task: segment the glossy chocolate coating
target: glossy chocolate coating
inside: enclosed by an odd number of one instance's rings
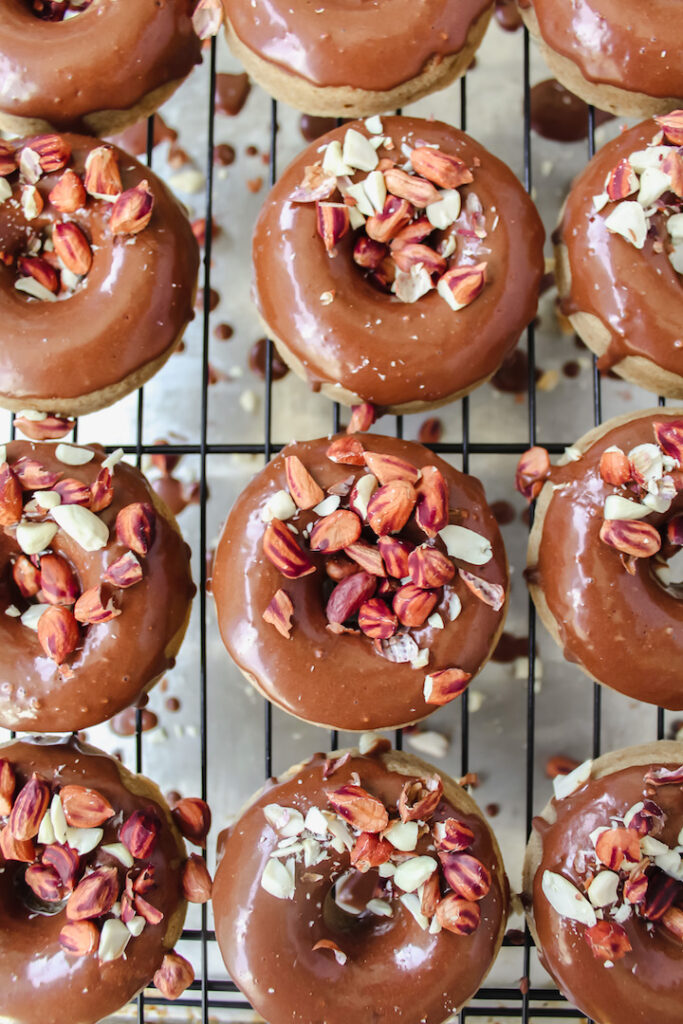
[[[683,994],[683,946],[660,924],[649,927],[642,918],[632,915],[623,925],[633,950],[608,968],[594,955],[584,938],[585,926],[561,916],[551,907],[540,888],[545,869],[561,874],[583,890],[586,880],[576,869],[576,856],[582,851],[593,851],[590,834],[595,828],[610,826],[610,816],[622,817],[629,808],[644,798],[646,766],[627,767],[597,780],[591,780],[575,793],[561,801],[553,800],[552,805],[557,813],[557,823],[550,825],[542,819],[535,819],[534,826],[542,840],[543,854],[533,884],[533,912],[544,964],[568,999],[598,1024],[679,1024]],[[667,814],[665,829],[656,837],[674,848],[683,822],[683,797],[679,785],[658,786],[654,795],[648,794]]]
[[[305,0],[266,0],[256,8],[237,0],[223,0],[227,18],[239,39],[260,57],[319,86],[327,87],[342,86],[375,91],[389,90],[417,76],[432,58],[443,58],[457,53],[464,47],[470,27],[491,5],[491,0],[426,0],[419,4],[406,0],[327,0],[321,3]]]
[[[0,321],[4,324],[0,341],[0,395],[26,401],[28,408],[32,399],[75,398],[112,387],[165,354],[194,315],[192,307],[200,254],[185,213],[168,188],[153,173],[128,154],[115,148],[124,191],[147,179],[154,195],[154,207],[150,224],[138,234],[113,236],[108,226],[112,204],[89,197],[85,208],[69,217],[83,229],[93,249],[92,268],[72,295],[54,303],[31,298],[13,288],[17,267],[0,264]],[[8,200],[0,205],[0,249],[10,256],[25,254],[28,240],[64,218],[48,201],[48,195],[63,171],[43,175],[36,186],[46,204],[40,216],[29,222],[25,218],[20,204]],[[75,135],[64,136],[73,151],[70,167],[83,176],[86,158],[102,142]],[[9,180],[17,197],[20,191],[15,174]],[[29,138],[12,142],[18,147],[31,144]]]
[[[592,82],[609,85],[650,96],[666,98],[683,96],[683,69],[679,58],[683,39],[679,0],[648,0],[647,5],[630,0],[517,0],[522,8],[533,7],[542,37],[551,48],[576,64],[585,78]]]
[[[624,567],[617,551],[599,539],[605,498],[618,490],[604,482],[599,472],[600,458],[605,449],[615,444],[627,453],[638,444],[654,442],[653,421],[680,421],[680,414],[661,412],[636,417],[612,430],[589,448],[579,461],[552,468],[549,486],[555,488],[544,518],[537,565],[528,567],[532,579],[541,589],[557,625],[566,658],[581,664],[592,677],[627,695],[673,709],[683,708],[683,682],[680,669],[683,662],[683,603],[663,588],[652,573],[651,559],[637,558],[633,577]],[[667,514],[652,513],[646,520],[657,528],[683,509],[683,493],[679,493]]]
[[[656,121],[649,119],[604,146],[575,181],[569,194],[559,231],[560,240],[567,247],[572,280],[570,294],[561,304],[566,315],[582,311],[596,315],[611,333],[610,345],[600,360],[600,367],[606,370],[628,356],[643,356],[672,373],[683,375],[683,291],[680,275],[676,273],[666,252],[670,241],[664,219],[654,217],[643,248],[638,250],[621,236],[609,232],[605,225],[605,217],[616,205],[611,204],[601,212],[594,211],[593,197],[604,192],[606,178],[622,159],[646,147],[660,131]],[[664,242],[664,251],[657,251]]]
[[[184,629],[194,588],[189,570],[189,549],[178,532],[157,508],[155,539],[146,556],[140,556],[144,579],[129,588],[111,590],[122,614],[107,622],[87,627],[75,652],[66,661],[74,676],[61,678],[57,665],[45,655],[35,631],[23,625],[19,619],[4,613],[8,606],[26,607],[11,577],[11,560],[19,554],[14,527],[5,527],[0,534],[0,649],[2,656],[0,691],[0,724],[6,728],[42,731],[78,730],[102,721],[139,699],[146,688],[174,663],[174,640]],[[97,516],[110,528],[110,543],[103,549],[89,553],[59,528],[49,548],[69,561],[79,581],[81,593],[101,582],[105,569],[128,550],[117,538],[114,526],[118,510],[133,502],[154,502],[154,492],[137,469],[120,461],[113,470],[114,501]],[[92,485],[106,455],[99,446],[92,446],[96,457],[84,466],[67,466],[55,457],[55,445],[15,441],[6,446],[10,468],[22,455],[37,460],[49,469]]]
[[[0,957],[4,982],[1,1013],[15,1024],[93,1024],[116,1011],[150,981],[168,948],[167,929],[175,914],[174,931],[178,928],[177,913],[184,913],[180,873],[184,859],[181,841],[168,822],[168,811],[159,793],[129,792],[130,775],[122,780],[117,760],[73,737],[66,741],[50,738],[11,743],[0,748],[0,756],[13,764],[20,789],[34,771],[51,785],[61,787],[72,784],[97,789],[117,811],[116,816],[105,823],[102,844],[118,842],[119,827],[133,811],[154,807],[162,826],[149,860],[153,867],[156,886],[145,898],[165,915],[158,925],[147,924],[139,937],[130,939],[123,958],[100,965],[96,954],[80,957],[67,954],[59,944],[58,934],[66,922],[65,911],[50,915],[30,910],[22,898],[24,865],[14,861],[3,862],[0,874]],[[81,859],[91,867],[121,865],[99,848]]]
[[[287,198],[302,181],[305,167],[321,159],[321,147],[335,139],[342,140],[349,125],[342,126],[313,143],[288,167],[267,198],[254,231],[253,250],[256,302],[260,313],[273,332],[304,366],[311,386],[337,382],[352,393],[383,407],[416,402],[438,402],[489,377],[499,366],[535,313],[543,264],[543,227],[532,203],[511,171],[471,138],[444,123],[404,117],[383,117],[384,132],[393,140],[395,149],[378,148],[379,157],[402,161],[401,145],[415,146],[420,139],[464,160],[474,171],[474,182],[460,189],[464,204],[469,192],[477,193],[483,205],[487,238],[468,238],[466,262],[487,262],[487,282],[481,295],[456,313],[434,289],[411,305],[378,290],[352,261],[355,232],[348,232],[337,245],[337,255],[329,258],[317,232],[315,204],[293,203]],[[322,293],[334,291],[334,300],[326,306],[320,300]],[[362,121],[352,125],[367,136]]]
[[[329,810],[324,791],[350,783],[352,772],[358,772],[363,787],[395,812],[406,776],[386,769],[380,758],[355,756],[326,781],[321,777],[325,756],[317,753],[295,776],[280,783],[273,779],[233,826],[219,837],[219,863],[212,892],[218,942],[229,972],[255,1008],[272,1024],[347,1024],[351,1020],[381,1024],[395,1020],[410,1024],[438,1024],[477,991],[494,958],[508,900],[499,876],[500,867],[489,830],[480,815],[463,813],[443,798],[432,820],[441,821],[453,815],[471,827],[475,837],[471,852],[491,871],[492,888],[480,903],[482,922],[472,935],[461,937],[444,930],[435,935],[422,930],[407,910],[395,901],[393,918],[323,913],[336,880],[349,868],[349,856],[329,850],[329,857],[311,869],[322,878],[308,882],[300,878],[304,870],[298,865],[294,900],[276,899],[260,887],[259,879],[278,838],[263,814],[263,806],[273,802],[300,810],[305,815],[310,806]],[[331,939],[349,956],[346,964],[339,965],[329,950],[311,950],[320,939]],[[422,838],[417,850],[423,853],[428,839]]]
[[[0,0],[0,110],[14,116],[43,119],[61,130],[80,130],[86,115],[105,110],[125,110],[137,105],[150,91],[186,76],[201,59],[201,45],[192,25],[193,0],[94,0],[82,14],[61,22],[44,21],[31,11],[31,4],[22,0]]]
[[[257,475],[237,500],[224,527],[217,548],[212,583],[221,634],[232,658],[275,704],[304,719],[342,729],[357,730],[395,726],[419,719],[436,709],[423,700],[424,676],[434,670],[456,666],[475,675],[485,662],[502,624],[504,611],[497,612],[470,593],[458,577],[453,582],[463,608],[456,620],[450,622],[441,602],[433,610],[443,613],[444,630],[425,626],[410,631],[421,648],[430,647],[429,666],[414,670],[410,663],[393,663],[377,653],[373,641],[363,634],[335,635],[327,631],[324,558],[314,551],[309,554],[319,570],[295,581],[284,578],[262,552],[265,527],[260,512],[274,493],[287,487],[285,457],[296,453],[323,490],[340,481],[353,481],[365,472],[364,467],[336,464],[326,458],[330,437],[288,446]],[[480,481],[459,472],[422,446],[376,435],[362,435],[366,450],[400,456],[419,468],[433,464],[441,470],[449,488],[449,508],[461,511],[450,518],[488,537],[493,546],[493,558],[482,567],[456,562],[508,590],[507,560],[498,527],[488,507]],[[289,595],[294,605],[294,626],[287,640],[261,617],[279,587]],[[299,527],[318,518],[313,512],[300,514]],[[408,534],[417,543],[426,539],[415,526]],[[368,527],[368,540],[376,539]]]

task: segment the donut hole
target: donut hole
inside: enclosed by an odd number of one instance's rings
[[[25,874],[28,864],[20,864],[15,872],[13,882],[17,899],[31,914],[37,914],[43,916],[55,916],[63,912],[67,898],[53,902],[41,900],[26,883]]]
[[[371,869],[366,872],[350,869],[339,876],[327,891],[322,908],[322,915],[325,925],[331,932],[343,935],[361,928],[366,929],[374,925],[386,924],[387,919],[376,915],[367,910],[367,903],[372,899],[383,899],[385,880],[380,877],[376,869]]]
[[[55,22],[61,22],[80,16],[90,4],[92,0],[25,0],[26,5],[34,16],[42,21]]]
[[[14,288],[26,297],[28,301],[51,302],[67,300],[79,292],[87,277],[87,273],[79,274],[68,268],[57,255],[52,237],[53,225],[50,220],[40,231],[29,230],[24,237],[19,238],[14,246],[7,250],[2,261],[14,275]],[[92,248],[93,242],[79,222],[69,218],[79,228],[88,245]],[[22,204],[24,200],[22,192],[21,198]]]

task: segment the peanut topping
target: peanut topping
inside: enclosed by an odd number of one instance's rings
[[[348,436],[335,439],[326,451],[329,461],[358,468],[343,481],[331,484],[325,497],[312,469],[298,455],[284,454],[287,488],[267,497],[259,518],[267,523],[263,537],[263,554],[287,581],[318,574],[323,580],[324,611],[328,631],[336,635],[364,637],[373,643],[378,656],[397,663],[409,662],[416,671],[430,665],[430,639],[458,617],[450,613],[453,603],[475,599],[498,613],[505,606],[505,588],[459,567],[453,559],[484,566],[494,556],[489,540],[474,530],[448,522],[451,515],[448,486],[437,466],[417,467],[402,457],[366,449],[359,438]],[[440,705],[456,698],[467,686],[472,674],[459,667],[435,667],[425,678],[423,693],[426,704]],[[260,615],[287,640],[296,626],[298,594],[296,587],[277,589]],[[270,517],[275,506],[288,520]],[[404,535],[423,534],[422,544]]]
[[[434,289],[456,312],[475,300],[486,284],[486,262],[471,266],[471,255],[466,246],[467,237],[485,238],[483,211],[477,194],[469,190],[464,202],[458,189],[474,183],[474,173],[459,157],[419,143],[413,148],[403,145],[404,165],[387,155],[379,161],[376,149],[382,146],[393,154],[394,143],[380,134],[365,135],[355,128],[348,128],[342,144],[336,139],[325,147],[320,162],[307,166],[302,182],[288,198],[294,203],[316,203],[317,229],[329,257],[336,258],[339,242],[352,230],[355,234],[351,248],[353,261],[379,290],[393,293],[400,301],[412,303]]]
[[[640,919],[649,931],[656,925],[670,934],[674,941],[681,943],[680,912],[677,907],[683,897],[683,865],[679,847],[672,849],[659,838],[667,821],[666,813],[647,795],[652,785],[680,785],[683,775],[682,767],[676,770],[662,769],[648,770],[643,772],[643,799],[617,817],[612,817],[590,834],[590,848],[580,851],[574,862],[581,877],[580,887],[561,875],[545,870],[542,882],[543,891],[550,904],[559,915],[585,926],[584,937],[595,957],[609,967],[633,951],[624,924]],[[588,774],[583,775],[579,788],[590,779],[590,761]],[[556,800],[565,799],[574,789],[556,796]]]

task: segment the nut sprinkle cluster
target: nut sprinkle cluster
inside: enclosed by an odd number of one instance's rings
[[[63,919],[58,943],[69,957],[97,956],[100,965],[123,957],[127,948],[146,928],[162,925],[164,914],[155,904],[155,868],[151,860],[163,824],[156,807],[152,804],[125,817],[98,790],[79,785],[52,784],[35,772],[24,781],[18,778],[11,760],[0,758],[0,853],[6,863],[21,866],[20,897],[30,913],[60,914]],[[153,981],[167,998],[178,998],[195,977],[191,964],[175,952],[167,953]],[[204,846],[211,815],[205,803],[193,798],[180,801],[173,812],[176,824],[188,840]],[[211,882],[203,860],[195,854],[184,863],[182,889],[186,900],[202,903],[210,898]]]
[[[98,146],[89,153],[82,176],[73,169],[70,143],[62,135],[50,134],[23,140],[18,148],[12,141],[0,141],[0,209],[6,204],[13,207],[25,225],[18,245],[0,251],[0,262],[16,271],[14,288],[34,299],[53,302],[73,294],[90,272],[94,257],[93,246],[84,223],[91,205],[102,202],[112,206],[107,226],[112,236],[128,239],[144,230],[152,219],[154,196],[148,181],[144,180],[131,189],[123,190],[116,152],[107,145]],[[47,193],[38,187],[44,175],[53,176],[60,172]]]
[[[648,929],[661,928],[676,942],[683,943],[683,828],[678,836],[678,845],[672,848],[658,838],[667,821],[667,816],[654,798],[659,787],[683,784],[683,766],[673,769],[651,768],[643,775],[643,798],[627,810],[622,817],[613,817],[590,834],[591,848],[583,851],[575,865],[582,876],[581,888],[559,873],[545,870],[542,879],[542,891],[554,910],[563,917],[585,926],[584,937],[594,956],[609,968],[633,950],[624,925],[630,919],[640,919]],[[587,761],[569,775],[555,779],[555,798],[559,800],[569,796],[590,779],[592,762]]]
[[[381,918],[391,918],[404,907],[422,929],[436,935],[443,929],[460,936],[471,935],[481,923],[481,902],[491,889],[491,872],[469,851],[476,837],[467,823],[453,816],[444,817],[443,784],[439,775],[406,779],[396,806],[388,806],[363,787],[363,780],[357,772],[351,773],[351,782],[335,787],[334,774],[353,757],[349,751],[337,758],[328,758],[322,766],[322,783],[327,802],[323,807],[311,806],[305,816],[297,808],[268,803],[262,811],[278,839],[261,876],[261,887],[277,899],[293,899],[297,888],[322,879],[315,866],[338,855],[348,861],[345,882],[357,873],[377,872],[377,886],[362,912]],[[388,750],[388,742],[371,734],[364,736],[360,752],[372,755]],[[340,964],[347,962],[347,954],[335,941],[324,939],[312,948],[331,951]]]
[[[350,231],[354,231],[353,260],[372,284],[403,302],[413,303],[434,288],[455,312],[470,304],[483,291],[487,278],[487,261],[476,258],[489,229],[479,196],[471,188],[463,202],[459,187],[474,183],[474,172],[463,160],[428,143],[409,147],[405,142],[396,160],[378,155],[380,147],[394,152],[397,144],[386,135],[379,115],[365,120],[366,135],[354,127],[347,130],[342,143],[336,139],[323,147],[321,160],[305,168],[303,182],[290,195],[291,202],[316,204],[318,231],[329,257],[337,256],[336,244]]]
[[[23,456],[9,463],[6,447],[0,447],[0,526],[14,538],[21,552],[11,560],[9,590],[15,600],[4,608],[5,615],[18,618],[24,627],[36,630],[42,650],[55,664],[65,679],[73,672],[67,661],[83,641],[83,629],[110,621],[121,614],[121,592],[141,582],[144,572],[143,561],[154,541],[156,530],[156,511],[149,502],[135,502],[120,509],[115,520],[115,539],[127,549],[108,565],[100,584],[81,592],[77,572],[66,558],[51,549],[52,542],[62,531],[87,553],[108,547],[111,531],[100,515],[114,499],[115,468],[123,453],[121,449],[104,460],[93,484],[89,486],[68,474],[69,467],[86,465],[96,457],[92,448],[59,443],[54,450],[55,458],[64,464],[64,471],[50,471],[38,459]]]
[[[329,460],[355,469],[347,479],[331,486],[326,494],[297,455],[285,456],[287,487],[271,495],[260,511],[266,524],[262,551],[286,581],[324,572],[324,588],[329,588],[325,609],[328,631],[341,636],[348,634],[364,635],[382,657],[395,663],[409,663],[418,671],[430,665],[429,630],[440,630],[459,616],[463,606],[454,584],[459,577],[473,597],[499,612],[506,603],[503,586],[488,582],[455,561],[484,566],[494,556],[488,538],[451,519],[462,519],[458,511],[449,509],[449,489],[438,466],[416,467],[401,457],[367,450],[358,437],[346,436],[334,438],[325,452]],[[472,675],[454,664],[425,675],[423,692],[426,703],[444,705],[464,692]],[[296,608],[285,586],[277,590],[262,616],[287,640],[296,626]]]
[[[603,482],[614,489],[605,499],[599,537],[602,542],[618,551],[625,569],[632,575],[636,572],[637,560],[656,556],[655,573],[665,585],[668,574],[667,558],[683,545],[683,514],[676,514],[660,529],[645,520],[651,514],[667,514],[679,492],[683,489],[683,421],[658,422],[653,422],[654,442],[641,443],[627,452],[616,446],[607,447],[601,454],[598,471]],[[536,446],[522,454],[517,467],[516,488],[530,501],[536,498],[551,473],[550,457],[546,449]],[[569,459],[576,461],[582,457],[577,449],[569,448],[566,453]]]
[[[593,203],[596,214],[606,208],[605,226],[611,233],[619,235],[637,249],[643,249],[647,238],[653,237],[653,250],[660,253],[665,251],[675,271],[683,275],[683,109],[653,118],[661,128],[645,149],[632,153],[617,164],[608,175],[603,192],[593,197]],[[660,222],[664,230],[658,230]]]

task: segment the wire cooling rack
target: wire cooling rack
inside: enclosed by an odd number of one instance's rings
[[[213,248],[215,97],[217,66],[216,40],[212,40],[208,54],[208,104],[206,112],[206,184],[205,199],[206,239],[202,269],[201,388],[199,443],[144,444],[145,390],[138,392],[135,442],[120,446],[140,464],[146,454],[163,454],[194,457],[198,464],[199,490],[199,543],[197,608],[199,631],[197,674],[201,796],[207,795],[209,692],[207,688],[207,552],[210,546],[207,524],[208,462],[216,456],[260,456],[265,462],[283,446],[273,435],[273,346],[268,341],[264,388],[263,437],[258,443],[215,443],[209,440],[208,419],[209,354]],[[484,986],[457,1018],[459,1024],[481,1018],[494,1022],[517,1019],[525,1024],[542,1020],[585,1019],[581,1013],[567,1004],[554,988],[529,985],[534,953],[528,932],[522,945],[512,936],[503,943],[507,947],[518,946],[516,974],[522,979],[518,986]],[[248,1005],[231,981],[213,976],[215,933],[210,929],[207,907],[200,908],[200,927],[186,930],[183,935],[198,978],[173,1006],[187,1008],[188,1019],[206,1024],[221,1017],[222,1011],[248,1010]],[[478,442],[471,432],[470,398],[460,400],[461,441],[433,444],[433,450],[446,456],[456,456],[464,472],[469,471],[471,456],[518,456],[530,445],[541,444],[553,454],[560,454],[576,437],[556,438],[538,437],[537,417],[535,328],[533,324],[525,331],[528,366],[527,441],[514,442]],[[536,619],[533,604],[528,600],[528,676],[526,684],[526,750],[519,753],[525,761],[525,813],[519,823],[519,843],[522,847],[530,830],[534,806],[536,706]],[[532,191],[532,144],[530,106],[530,49],[528,33],[523,29],[523,145],[525,189]],[[458,718],[461,775],[470,772],[470,697],[466,691],[455,711]],[[136,1011],[139,1024],[171,1014],[170,1005],[153,989],[138,996]],[[468,81],[463,78],[451,94],[456,100],[450,121],[467,131],[468,113]],[[265,778],[272,776],[274,729],[272,707],[266,702],[263,712]],[[278,174],[278,104],[271,100],[269,181],[272,186]],[[594,683],[592,711],[592,755],[600,754],[602,733],[602,691]],[[136,712],[135,768],[143,771],[147,758],[141,711]],[[594,424],[602,420],[602,383],[593,359],[592,374],[592,403]],[[595,116],[590,108],[587,158],[592,157],[595,146]],[[340,430],[341,412],[339,405],[331,405],[330,430]],[[154,137],[154,117],[147,130],[147,161],[151,166]],[[664,737],[664,711],[656,710],[656,737]],[[397,436],[403,436],[403,417],[397,416],[393,425]],[[330,732],[330,748],[338,747],[338,734]],[[401,730],[395,734],[395,746],[402,748],[403,736]],[[383,432],[390,432],[387,419],[382,421]],[[592,424],[584,423],[577,436]]]

